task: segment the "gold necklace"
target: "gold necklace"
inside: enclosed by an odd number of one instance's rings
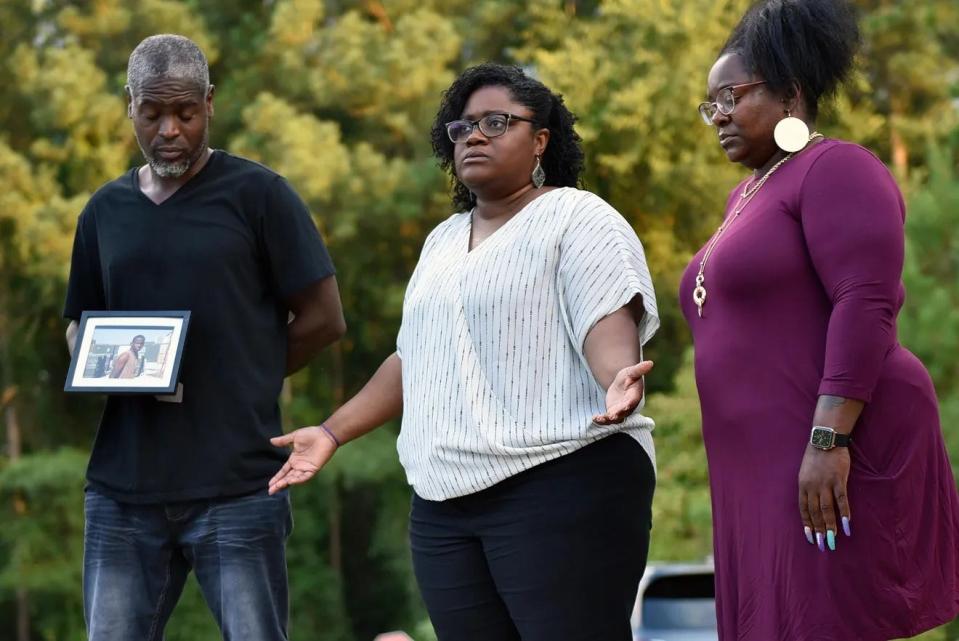
[[[707,292],[705,286],[705,269],[708,260],[724,231],[738,218],[740,214],[771,176],[777,170],[787,161],[802,149],[788,154],[769,169],[752,187],[744,186],[737,204],[732,213],[724,220],[708,243],[700,263],[698,273],[695,280],[696,285],[693,291],[693,299],[697,307],[698,315],[702,318]],[[807,143],[824,136],[818,132],[814,132],[808,138]]]

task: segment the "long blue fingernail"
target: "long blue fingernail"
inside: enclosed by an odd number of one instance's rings
[[[811,527],[805,526],[804,529],[805,536],[809,544],[815,545],[815,542],[813,536]]]
[[[835,532],[831,530],[827,530],[826,537],[828,546],[831,551],[835,551],[836,547]]]
[[[821,552],[825,551],[823,534],[817,531],[815,535],[818,547]]]
[[[841,520],[844,533],[847,537],[851,537],[851,532],[850,517],[843,516]]]

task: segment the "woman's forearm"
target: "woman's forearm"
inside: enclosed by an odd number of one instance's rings
[[[360,391],[331,415],[324,423],[337,439],[342,444],[360,437],[392,419],[401,415],[403,406],[402,375],[402,364],[398,355],[394,352],[381,365],[373,376]]]
[[[814,425],[832,428],[843,435],[851,433],[865,405],[862,401],[831,395],[821,395],[818,400],[813,420]]]
[[[830,427],[842,434],[849,434],[856,425],[865,403],[851,398],[844,398],[840,396],[830,396],[824,393],[816,404],[816,411],[813,417],[813,425],[821,425],[825,427]]]
[[[641,350],[637,334],[637,319],[632,305],[627,305],[597,322],[587,335],[584,345],[584,354],[591,370],[598,383],[607,390],[618,372],[624,368],[637,363],[641,360]]]

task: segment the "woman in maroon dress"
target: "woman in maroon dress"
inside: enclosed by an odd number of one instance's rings
[[[834,0],[766,0],[753,7],[737,26],[708,75],[707,101],[699,107],[704,120],[715,127],[727,157],[753,171],[730,195],[722,225],[688,266],[681,283],[681,304],[694,336],[696,372],[712,491],[718,622],[722,641],[878,641],[911,636],[953,619],[959,612],[959,497],[944,446],[933,385],[923,365],[896,340],[896,317],[903,302],[904,202],[892,177],[877,157],[856,144],[824,138],[813,130],[819,104],[848,74],[859,38],[855,18],[847,4]]]

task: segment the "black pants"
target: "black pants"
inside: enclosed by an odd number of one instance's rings
[[[630,641],[629,617],[645,565],[651,524],[651,505],[655,481],[651,462],[642,447],[626,434],[615,434],[566,456],[536,467],[481,492],[437,503],[413,496],[410,527],[411,546],[416,577],[439,641]]]

